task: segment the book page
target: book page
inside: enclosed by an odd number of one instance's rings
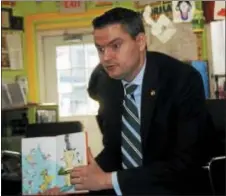
[[[84,132],[80,132],[78,133],[68,134],[59,136],[58,135],[56,140],[57,146],[57,174],[58,174],[56,183],[58,188],[60,188],[61,192],[73,193],[76,192],[76,187],[73,186],[75,185],[71,185],[69,172],[76,166],[87,165],[87,142],[86,133]]]
[[[23,195],[35,194],[44,192],[49,189],[55,187],[56,181],[56,137],[39,137],[37,138],[23,138],[22,141],[22,151],[21,149],[22,155],[22,186],[23,184],[22,191]]]

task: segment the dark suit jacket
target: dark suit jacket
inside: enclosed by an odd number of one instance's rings
[[[108,77],[107,73],[104,71],[103,67],[99,64],[98,64],[93,71],[90,77],[90,78],[87,91],[88,91],[89,96],[96,101],[100,102],[99,103],[99,106],[98,113],[96,117],[97,122],[102,133],[103,133],[103,120],[104,116],[103,111],[104,113],[104,108],[103,99],[107,98],[107,95],[109,92],[105,90],[108,89],[108,86],[112,86],[111,83],[116,81]]]
[[[102,106],[101,114],[103,121],[103,140],[104,148],[102,152],[98,155],[96,159],[101,168],[106,172],[117,171],[119,185],[123,194],[162,194],[198,194],[195,191],[198,178],[198,172],[207,159],[206,152],[207,152],[206,145],[208,137],[207,124],[207,115],[205,103],[204,89],[201,77],[197,71],[190,66],[164,54],[153,52],[147,52],[147,62],[143,80],[141,104],[141,130],[143,157],[143,166],[138,168],[122,170],[121,163],[121,127],[122,103],[124,95],[123,87],[121,81],[111,79],[105,74],[100,76],[101,84],[101,89],[98,93],[99,100]],[[154,95],[149,92],[155,91]]]

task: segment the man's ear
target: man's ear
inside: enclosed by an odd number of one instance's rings
[[[136,40],[139,46],[140,50],[141,51],[146,50],[147,40],[145,33],[139,33],[136,38]]]

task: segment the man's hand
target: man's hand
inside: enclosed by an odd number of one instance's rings
[[[71,173],[71,183],[75,185],[75,189],[78,190],[85,190],[94,191],[108,189],[112,189],[111,174],[112,173],[107,173],[102,170],[98,165],[92,155],[90,149],[88,149],[88,165],[74,168],[73,169]]]

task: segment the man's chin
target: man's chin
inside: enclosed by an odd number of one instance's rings
[[[123,78],[123,76],[121,75],[116,74],[112,74],[107,72],[109,77],[116,80],[122,80]]]

